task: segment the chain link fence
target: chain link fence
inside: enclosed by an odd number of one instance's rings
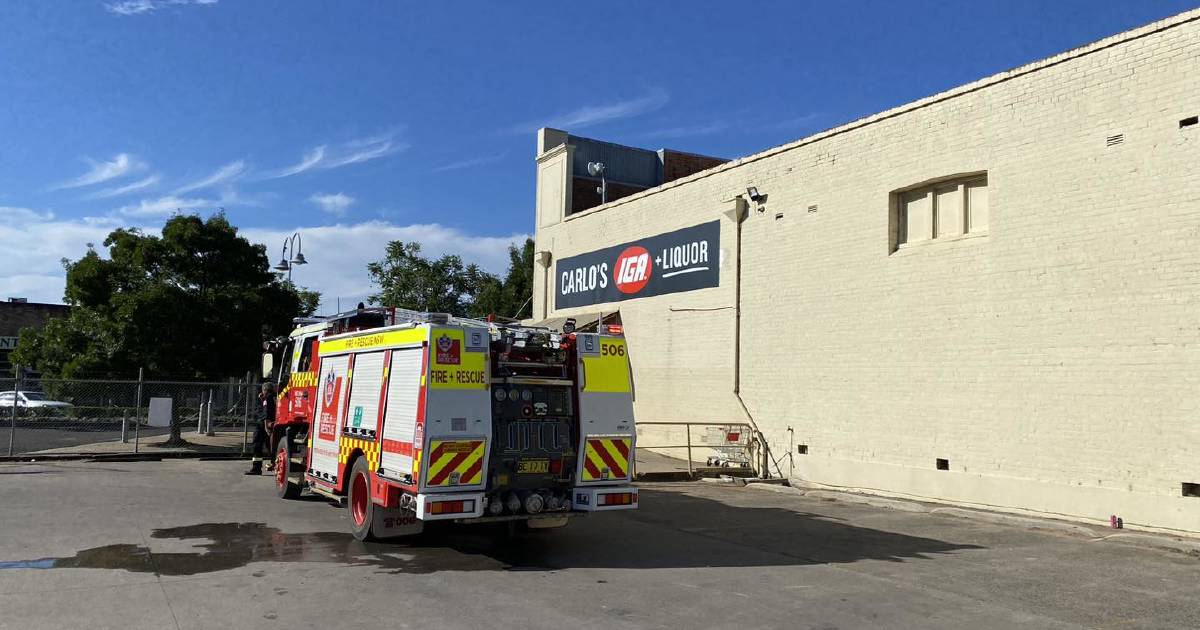
[[[250,375],[223,381],[200,382],[141,379],[113,380],[26,378],[0,379],[0,455],[153,453],[182,450],[206,452],[245,453],[257,408],[256,401],[258,385]]]

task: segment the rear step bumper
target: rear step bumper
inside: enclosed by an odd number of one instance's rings
[[[586,512],[564,512],[560,511],[531,515],[526,514],[494,516],[475,518],[470,518],[456,519],[456,523],[474,524],[495,523],[513,521],[527,521],[531,522],[544,521],[550,521],[587,516]]]

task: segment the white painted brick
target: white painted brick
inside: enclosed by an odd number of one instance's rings
[[[795,475],[826,484],[872,485],[876,490],[1101,519],[1120,512],[1127,523],[1200,532],[1200,499],[1180,498],[1180,482],[1200,482],[1200,127],[1178,129],[1178,119],[1200,113],[1200,12],[1195,11],[1021,68],[841,128],[662,186],[537,230],[538,245],[560,258],[719,218],[725,200],[752,184],[770,196],[766,213],[752,213],[743,226],[742,387],[745,403],[788,467],[789,425],[811,454],[795,458]],[[620,303],[635,373],[637,418],[642,421],[742,421],[742,410],[733,394],[733,225],[723,218],[721,287]],[[938,177],[986,169],[992,211],[988,236],[888,252],[889,191]],[[937,456],[950,459],[952,472],[931,472]],[[1108,149],[1105,137],[1124,132],[1125,143]]]

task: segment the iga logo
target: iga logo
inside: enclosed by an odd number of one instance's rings
[[[337,383],[334,372],[330,371],[325,380],[323,395],[324,404],[327,408],[333,401],[336,393]]]
[[[646,286],[652,275],[652,264],[648,251],[641,246],[635,245],[627,248],[617,257],[614,273],[614,280],[618,290],[625,294],[633,294],[639,292]]]

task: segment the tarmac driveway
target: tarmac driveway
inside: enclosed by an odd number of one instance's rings
[[[351,539],[345,511],[318,499],[285,502],[274,498],[269,477],[243,478],[244,462],[169,460],[158,462],[76,462],[0,464],[0,628],[462,628],[842,628],[1200,628],[1200,560],[1192,556],[935,514],[918,514],[763,490],[699,483],[643,485],[641,510],[578,518],[566,529],[502,539],[481,528],[457,528],[407,543],[361,544]]]

